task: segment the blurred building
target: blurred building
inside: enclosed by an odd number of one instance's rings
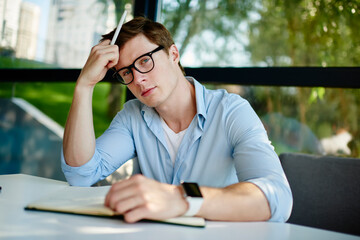
[[[84,65],[92,46],[98,42],[102,34],[109,31],[110,24],[112,29],[116,24],[113,4],[109,1],[108,7],[96,0],[53,0],[50,7],[47,41],[45,55],[45,60],[47,63],[56,64],[61,67],[66,68],[80,68]]]
[[[0,0],[0,47],[15,50],[17,42],[17,37],[19,26],[19,22],[20,10],[21,0]]]
[[[40,12],[40,8],[36,5],[29,2],[22,2],[21,5],[20,12],[19,25],[17,37],[16,52],[16,57],[21,58],[31,59],[35,59],[37,47],[38,35],[39,30]]]
[[[3,49],[2,54],[14,56],[13,55],[19,58],[34,59],[36,54],[37,42],[37,36],[39,31],[40,9],[37,5],[27,2],[23,2],[20,0],[0,0],[0,47]]]

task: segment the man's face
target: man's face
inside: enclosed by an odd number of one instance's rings
[[[169,55],[163,50],[155,52],[152,56],[152,59],[154,63],[154,67],[149,73],[141,73],[133,68],[131,69],[134,77],[134,81],[127,85],[136,98],[137,98],[143,103],[150,107],[160,107],[169,97],[176,86],[178,81],[176,73],[176,67],[178,67],[178,60],[173,55],[173,54],[170,48]],[[154,50],[159,46],[149,41],[143,34],[140,34],[135,37],[126,43],[120,51],[119,61],[116,67],[118,69],[129,66],[140,56]]]

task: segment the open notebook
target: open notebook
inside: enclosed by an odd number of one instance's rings
[[[24,210],[33,210],[66,213],[85,215],[103,217],[108,217],[121,218],[121,215],[104,206],[104,200],[106,195],[110,188],[110,186],[94,187],[79,187],[67,186],[57,191],[31,203],[26,206]],[[205,227],[205,221],[203,218],[193,217],[179,217],[163,220],[157,220],[154,222],[158,222],[197,227]],[[145,220],[148,221],[155,221],[153,220]]]

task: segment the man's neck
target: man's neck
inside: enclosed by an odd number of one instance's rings
[[[174,90],[171,96],[168,100],[168,102],[160,107],[156,108],[156,110],[159,114],[165,121],[172,130],[177,133],[187,128],[190,124],[196,113],[196,104],[195,89],[194,85],[189,82],[183,75],[179,80],[178,85]]]

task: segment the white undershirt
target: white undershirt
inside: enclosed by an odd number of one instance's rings
[[[166,123],[163,118],[161,118],[162,126],[164,130],[166,140],[170,156],[171,159],[174,166],[175,162],[176,156],[180,145],[185,134],[187,129],[184,130],[178,133],[175,133]]]

